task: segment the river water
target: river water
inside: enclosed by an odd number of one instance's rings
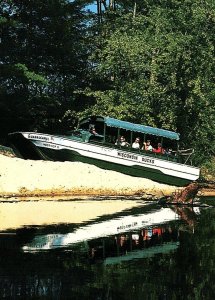
[[[181,206],[161,206],[151,202],[134,199],[105,199],[99,199],[64,201],[40,201],[0,202],[0,299],[85,299],[89,300],[140,299],[214,299],[215,295],[215,207],[215,198],[201,199],[201,203],[206,203],[210,206],[185,207]]]

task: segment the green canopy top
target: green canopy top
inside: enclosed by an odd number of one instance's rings
[[[119,128],[135,132],[137,132],[152,135],[168,138],[174,140],[178,140],[180,139],[180,135],[178,133],[171,131],[157,128],[138,124],[133,123],[116,119],[110,117],[94,116],[90,116],[90,117],[83,119],[80,123],[80,127],[87,123],[91,123],[102,122],[106,124],[107,126],[112,127]]]

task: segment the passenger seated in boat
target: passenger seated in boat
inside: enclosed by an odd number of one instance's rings
[[[165,154],[169,156],[173,156],[173,152],[171,148],[167,148],[165,151]]]
[[[154,153],[163,154],[165,153],[165,151],[162,147],[162,144],[160,143],[159,142],[157,148],[153,148],[153,151]]]
[[[129,145],[128,141],[127,143],[124,136],[121,136],[119,140],[116,141],[115,145],[126,147],[130,146]]]
[[[146,141],[148,142],[144,142],[143,145],[142,150],[148,151],[152,151],[153,149],[152,144],[151,146],[151,141],[149,140]]]
[[[140,139],[138,136],[132,144],[132,148],[135,149],[140,149]]]

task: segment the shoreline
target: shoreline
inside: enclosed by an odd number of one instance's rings
[[[2,194],[0,191],[0,202],[4,202],[27,201],[60,201],[93,200],[114,200],[112,199],[119,200],[123,199],[134,200],[141,200],[150,201],[159,200],[160,197],[165,196],[169,196],[168,192],[164,195],[162,191],[158,191],[153,194],[146,192],[142,194],[129,193],[120,194],[119,192],[111,190],[111,193],[106,193],[99,191],[94,190],[94,192],[90,193],[85,190],[73,192],[62,191],[61,193],[51,190],[50,192],[46,191],[41,191],[39,194],[34,191],[27,193],[18,193],[16,194],[12,193],[8,193]],[[215,197],[215,191],[211,189],[204,189],[197,193],[197,197]]]
[[[177,190],[182,189],[178,187],[162,184],[143,178],[134,177],[113,171],[101,169],[93,165],[86,164],[79,162],[57,162],[38,160],[26,160],[11,156],[0,154],[0,201],[19,201],[33,199],[49,199],[56,200],[56,198],[65,200],[93,198],[100,197],[106,198],[115,197],[131,197],[141,199],[158,199],[164,196],[171,196]],[[200,196],[215,196],[215,190],[203,189]]]

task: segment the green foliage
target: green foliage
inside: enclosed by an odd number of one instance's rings
[[[23,1],[9,1],[3,0],[0,4],[1,59],[0,70],[0,121],[3,135],[12,130],[28,129],[51,130],[62,129],[76,122],[77,117],[92,113],[112,116],[117,118],[178,131],[181,135],[182,146],[195,149],[195,162],[199,164],[210,159],[215,155],[215,106],[214,101],[215,91],[214,80],[215,62],[214,58],[215,16],[215,2],[211,0],[202,1],[198,0],[161,0],[113,1],[115,6],[102,6],[101,16],[83,9],[94,1],[87,0]]]
[[[14,69],[16,73],[14,76],[21,77],[21,76],[29,82],[36,82],[42,84],[48,84],[48,80],[47,80],[42,76],[32,71],[29,71],[27,67],[23,64],[17,63],[16,65],[15,63]]]
[[[215,157],[214,157],[210,160],[209,160],[203,164],[201,170],[202,176],[208,180],[213,180],[214,182],[215,178]]]
[[[55,129],[59,124],[59,120],[68,109],[73,109],[76,105],[76,100],[73,93],[75,89],[86,84],[84,78],[86,74],[88,50],[86,43],[86,18],[83,12],[84,5],[77,1],[71,3],[67,0],[43,1],[1,1],[0,6],[0,25],[1,37],[0,50],[1,54],[0,75],[0,105],[3,109],[0,121],[1,125],[7,127],[6,132],[12,130],[29,129],[46,130],[50,126]],[[6,121],[3,113],[7,111],[8,117]],[[51,101],[54,109],[49,110]],[[43,103],[42,111],[47,113],[41,113],[41,103]],[[54,127],[52,123],[56,123]]]
[[[99,37],[100,47],[92,54],[92,60],[95,65],[94,72],[95,80],[100,82],[99,86],[93,85],[88,95],[94,96],[95,101],[94,105],[89,107],[87,112],[102,114],[108,114],[119,118],[147,124],[177,131],[181,133],[182,143],[189,148],[194,147],[196,151],[195,160],[200,163],[215,153],[215,142],[213,137],[215,130],[214,105],[214,94],[215,88],[213,79],[214,75],[214,30],[214,4],[211,0],[204,4],[200,1],[171,1],[144,1],[142,8],[141,3],[137,1],[137,12],[135,18],[132,12],[133,3],[129,8],[129,2],[121,3],[122,10],[129,12],[116,19],[114,25],[109,22],[108,15],[103,27],[104,35]]]

